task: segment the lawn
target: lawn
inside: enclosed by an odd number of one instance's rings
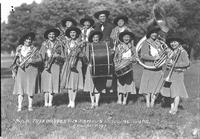
[[[185,74],[185,83],[189,95],[189,99],[184,99],[180,104],[180,110],[177,115],[171,115],[168,113],[169,109],[168,105],[163,103],[163,99],[159,98],[154,108],[146,108],[144,99],[142,96],[134,95],[130,95],[128,105],[124,106],[116,104],[116,94],[102,94],[100,107],[95,109],[90,109],[90,101],[89,94],[82,92],[78,93],[77,100],[76,98],[77,105],[75,109],[67,108],[68,98],[66,93],[63,93],[56,95],[53,101],[54,107],[45,109],[43,99],[43,94],[36,94],[34,98],[34,112],[27,112],[27,96],[24,97],[23,110],[21,113],[16,112],[17,97],[12,94],[14,80],[10,78],[10,72],[8,68],[11,62],[9,61],[5,62],[1,61],[1,100],[2,132],[2,136],[6,138],[35,139],[40,138],[44,139],[67,138],[73,139],[77,138],[84,139],[88,138],[103,139],[114,139],[112,138],[127,139],[132,138],[144,139],[167,138],[165,139],[176,138],[199,138],[191,133],[196,129],[200,129],[200,117],[199,113],[200,109],[200,70],[200,61],[192,63],[190,69]],[[137,88],[139,87],[142,70],[141,66],[135,66],[135,79]]]

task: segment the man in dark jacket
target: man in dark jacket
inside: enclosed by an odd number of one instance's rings
[[[107,19],[110,13],[109,11],[105,10],[101,11],[99,11],[94,14],[94,17],[100,21],[98,22],[94,25],[94,29],[97,30],[101,31],[103,33],[103,37],[102,40],[109,41],[110,41],[110,36],[111,32],[114,27],[114,25],[108,22]]]

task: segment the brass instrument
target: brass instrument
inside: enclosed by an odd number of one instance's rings
[[[145,36],[137,43],[136,48],[136,58],[139,64],[148,69],[156,69],[161,67],[166,61],[169,57],[169,49],[170,49],[164,41],[163,38],[159,38],[154,42],[152,43],[148,42],[147,37]],[[140,58],[140,54],[139,54],[141,49],[143,45],[142,45],[145,41],[151,46],[157,48],[158,54],[159,55],[154,62],[153,66],[145,65],[141,59]],[[154,17],[152,21],[154,21],[148,26],[154,25],[156,23],[160,28],[160,29],[166,33],[169,31],[169,28],[168,28],[165,16],[165,12],[163,8],[159,7],[158,5],[154,5],[153,10],[153,17]]]
[[[62,26],[61,23],[57,23],[56,26],[56,27],[61,33],[61,35],[65,35],[65,30]]]
[[[52,53],[51,51],[51,56],[50,57],[46,56],[44,57],[48,57],[48,60],[45,67],[46,71],[48,71],[49,73],[52,71],[50,71],[53,63],[55,62],[56,58],[54,55],[57,53],[57,54],[61,54],[62,53],[58,50],[55,49],[57,48],[53,48]]]
[[[169,57],[168,58],[169,53],[169,49],[170,49],[164,41],[158,39],[156,40],[152,43],[147,40],[146,36],[144,36],[138,43],[136,46],[136,59],[139,63],[139,64],[148,69],[156,69],[161,67],[166,61]],[[145,65],[141,59],[140,60],[140,56],[139,54],[141,49],[143,45],[142,45],[144,41],[146,41],[148,45],[153,47],[157,49],[158,52],[158,56],[154,62],[153,66]]]
[[[149,45],[156,48],[158,52],[159,58],[154,61],[154,66],[157,68],[161,67],[166,61],[168,58],[169,49],[166,43],[163,41],[159,39],[156,39],[153,43],[147,40],[146,42],[149,44],[147,45]]]
[[[160,6],[156,4],[156,5],[153,6],[153,20],[161,29],[163,31],[167,33],[169,30],[166,18],[166,13],[164,9],[162,8],[164,7],[160,7]]]
[[[78,72],[76,68],[77,66],[78,61],[80,52],[82,51],[82,45],[80,44],[76,46],[75,45],[75,49],[74,47],[70,52],[68,56],[68,59],[72,59],[70,65],[72,71]]]
[[[181,53],[181,49],[179,47],[178,49],[175,56],[174,55],[173,59],[169,58],[171,59],[168,59],[169,61],[172,60],[172,66],[171,67],[168,74],[164,80],[163,82],[163,86],[169,88],[171,86],[172,82],[170,82],[171,77],[176,64]]]
[[[30,64],[26,62],[33,57],[39,50],[40,49],[34,49],[36,50],[22,60],[22,62],[20,62],[19,67],[21,67],[23,69],[28,67],[29,65]]]

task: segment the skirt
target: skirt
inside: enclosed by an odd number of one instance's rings
[[[26,94],[30,96],[32,96],[37,93],[38,89],[37,86],[38,88],[37,82],[38,84],[37,80],[38,74],[38,68],[31,66],[29,66],[29,67],[24,70],[23,70],[20,68],[18,68],[17,77],[16,75],[14,86],[13,94],[17,94],[22,95]]]
[[[184,98],[188,98],[188,94],[185,87],[184,80],[184,73],[182,72],[173,72],[171,77],[171,81],[172,83],[170,87],[171,88],[162,87],[161,92],[162,95],[166,97],[170,97],[173,98],[177,96],[183,97]]]
[[[60,85],[59,87],[60,81],[60,74],[61,66],[54,63],[54,65],[53,63],[50,71],[52,72],[48,72],[44,69],[41,75],[41,88],[42,92],[57,93],[59,93],[59,89]]]
[[[136,94],[136,90],[135,83],[133,80],[133,71],[130,71],[130,72],[122,76],[118,77],[117,82],[117,91],[121,93],[122,93],[126,94],[124,93],[129,92],[132,94]]]
[[[69,62],[68,64],[66,63],[65,62],[66,66],[68,66],[65,71],[64,70],[62,75],[65,75],[65,77],[62,77],[62,82],[61,80],[62,84],[61,82],[62,86],[62,89],[72,90],[74,91],[83,90],[83,79],[82,68],[82,64],[81,60],[78,60],[76,68],[78,72],[75,72],[71,70]]]
[[[141,79],[140,87],[139,92],[139,94],[144,94],[155,93],[153,94],[159,93],[159,89],[162,84],[162,70],[152,70],[144,69],[143,72]]]

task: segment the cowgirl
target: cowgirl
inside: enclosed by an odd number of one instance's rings
[[[38,72],[38,64],[43,60],[38,52],[38,48],[32,44],[33,41],[35,37],[35,34],[33,33],[28,33],[21,38],[19,42],[19,46],[17,48],[16,53],[17,51],[16,55],[18,58],[16,61],[16,62],[18,66],[16,68],[17,72],[16,76],[15,73],[13,76],[15,79],[14,89],[13,94],[17,94],[18,96],[18,112],[22,110],[22,103],[24,94],[27,94],[28,96],[28,110],[30,111],[34,110],[32,108],[33,96],[36,92],[36,88]],[[23,67],[22,65],[22,62],[26,59],[27,59],[27,63],[26,61]],[[20,64],[21,66],[21,67],[19,66]]]
[[[162,69],[161,68],[153,70],[148,69],[144,68],[141,80],[139,94],[144,94],[146,98],[146,106],[149,107],[153,107],[156,97],[156,93],[158,93],[159,86],[161,85],[162,71]],[[147,40],[141,45],[144,45],[141,50],[141,57],[146,65],[153,65],[154,61],[158,56],[158,51],[156,47],[157,46],[150,45],[147,42],[147,41],[152,43],[153,45],[154,41],[158,38],[158,33],[161,31],[160,28],[156,27],[151,27],[153,28],[149,28],[147,35],[146,34]]]
[[[134,34],[128,31],[125,31],[119,34],[119,39],[121,43],[117,45],[115,52],[114,63],[115,63],[115,67],[118,65],[120,65],[128,60],[132,59],[131,60],[131,61],[134,60],[134,57],[131,57],[134,55],[135,51],[135,47],[134,47],[132,42],[134,38]],[[120,104],[126,105],[127,103],[128,93],[135,94],[136,94],[135,83],[133,80],[133,70],[131,70],[131,71],[124,75],[117,78],[117,85],[118,99],[117,103]]]
[[[166,39],[168,46],[170,46],[172,48],[174,55],[174,56],[178,56],[178,58],[176,64],[175,62],[175,67],[173,71],[171,76],[171,80],[172,84],[171,84],[170,88],[163,87],[161,90],[161,94],[166,97],[170,97],[174,100],[173,101],[171,104],[171,108],[169,112],[171,114],[176,114],[178,110],[178,108],[179,102],[181,97],[186,98],[188,98],[188,96],[184,83],[184,71],[189,67],[190,63],[187,52],[182,48],[183,41],[182,39],[176,36],[175,37],[171,37]],[[173,60],[173,58],[167,64],[168,67],[164,75],[164,77],[165,77],[171,68]],[[178,55],[178,51],[180,51],[180,54]]]
[[[41,75],[41,87],[43,93],[44,91],[44,104],[47,108],[48,106],[50,107],[52,106],[53,96],[53,95],[58,93],[59,92],[60,74],[61,67],[63,63],[64,57],[64,53],[61,45],[57,38],[59,36],[60,32],[58,29],[53,28],[48,30],[44,33],[44,38],[46,39],[42,44],[40,52],[41,53],[44,65],[44,69]]]
[[[103,33],[101,31],[97,31],[95,30],[93,31],[92,31],[89,37],[89,42],[90,42],[87,46],[86,51],[86,55],[88,59],[89,63],[89,65],[87,67],[85,82],[84,89],[85,92],[90,92],[91,104],[91,108],[98,107],[99,105],[100,95],[101,93],[105,93],[106,85],[108,81],[107,78],[103,77],[98,77],[94,79],[93,80],[90,72],[91,68],[91,60],[90,49],[93,44],[94,49],[96,47],[100,47],[102,45],[106,45],[104,41],[101,41],[103,36]]]
[[[114,42],[115,43],[119,43],[119,34],[124,31],[126,30],[131,31],[126,25],[128,22],[128,17],[123,15],[121,15],[117,16],[114,20],[114,24],[117,26],[114,28],[113,28],[110,36]]]
[[[75,100],[77,92],[77,91],[82,89],[83,91],[83,80],[82,69],[81,54],[82,48],[82,43],[79,38],[80,34],[81,34],[81,30],[76,27],[71,27],[66,30],[65,35],[70,39],[66,45],[68,57],[66,62],[68,62],[63,69],[64,76],[63,77],[61,81],[62,88],[67,90],[68,91],[69,101],[68,107],[74,108],[75,106]]]
[[[81,30],[81,40],[84,42],[83,51],[86,51],[86,44],[87,46],[89,36],[91,31],[95,29],[93,29],[94,21],[91,16],[86,15],[85,17],[80,20],[80,24],[83,26]],[[84,80],[85,80],[85,76],[87,67],[87,64],[88,62],[86,57],[83,57],[82,61],[83,65],[82,67],[83,75]]]

